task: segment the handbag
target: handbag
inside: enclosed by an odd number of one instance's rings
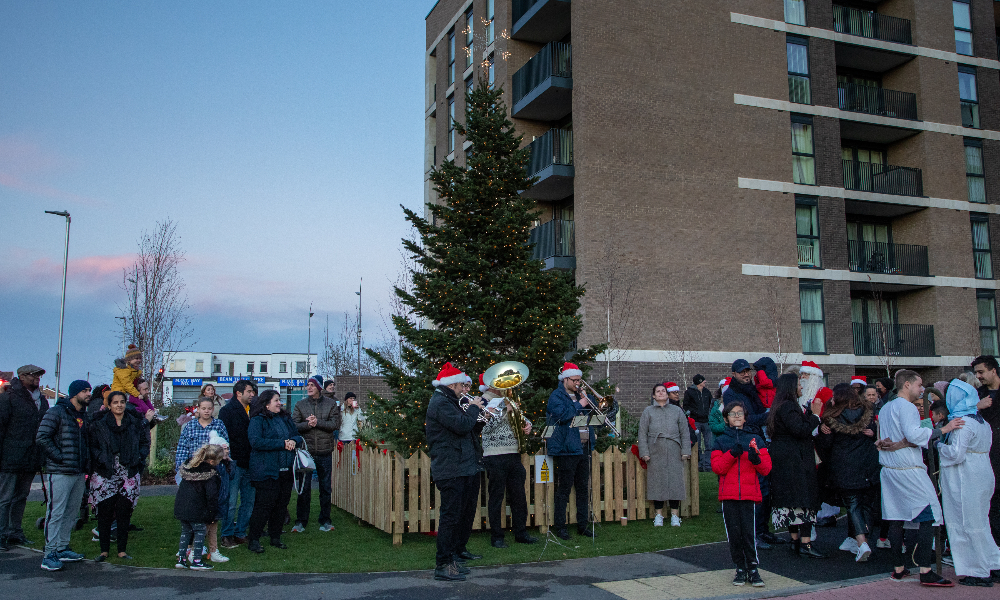
[[[307,478],[311,478],[313,472],[316,468],[315,462],[308,450],[307,444],[303,441],[303,447],[296,447],[292,468],[293,474],[293,482],[297,493],[302,495]]]

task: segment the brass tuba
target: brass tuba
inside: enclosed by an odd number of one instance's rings
[[[528,379],[529,371],[528,367],[522,363],[514,361],[505,361],[492,366],[484,373],[483,379],[486,386],[502,391],[507,402],[509,423],[517,439],[519,451],[523,453],[526,447],[524,429],[526,422],[520,406],[520,399],[513,390],[521,385]]]

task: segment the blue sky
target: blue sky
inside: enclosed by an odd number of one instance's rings
[[[107,380],[118,345],[122,268],[129,265],[140,235],[166,217],[176,220],[187,259],[180,272],[188,285],[197,349],[219,352],[305,352],[308,305],[314,302],[313,339],[320,337],[327,313],[335,330],[345,310],[355,310],[359,278],[365,277],[366,331],[376,331],[377,305],[385,305],[399,266],[399,239],[409,233],[399,204],[416,209],[422,204],[424,24],[429,2],[389,0],[377,4],[333,0],[319,2],[189,1],[0,1],[0,371],[31,362],[49,370],[43,382],[54,385],[65,220],[42,213],[46,209],[72,212],[69,280],[64,340],[63,385],[90,372],[92,384]]]

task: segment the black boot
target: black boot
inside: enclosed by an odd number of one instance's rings
[[[567,541],[571,539],[571,535],[569,534],[567,529],[564,527],[556,530],[555,535],[561,539]]]
[[[799,556],[803,556],[808,558],[819,559],[824,559],[828,557],[813,548],[811,543],[806,543],[801,545],[799,551]]]
[[[801,538],[796,538],[791,540],[791,549],[792,553],[799,557],[801,548]]]
[[[445,565],[441,565],[436,568],[434,574],[434,580],[451,581],[465,581],[466,579],[465,575],[459,572],[457,563],[452,562]]]

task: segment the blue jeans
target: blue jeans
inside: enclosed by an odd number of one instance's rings
[[[321,526],[331,523],[331,487],[332,465],[332,454],[313,455],[316,466],[316,472],[318,479],[320,512],[318,522]],[[303,483],[302,493],[297,497],[295,523],[304,526],[308,524],[310,515],[311,503],[312,475],[310,474]]]
[[[698,466],[700,471],[711,471],[711,454],[714,444],[714,436],[708,423],[706,422],[696,422],[696,428],[700,435],[701,439],[700,444],[703,443],[704,449],[699,451],[699,464]]]
[[[255,497],[255,490],[251,483],[248,470],[234,465],[229,484],[228,517],[225,521],[225,525],[221,533],[222,537],[246,537]],[[237,501],[239,497],[239,511],[237,516]]]

